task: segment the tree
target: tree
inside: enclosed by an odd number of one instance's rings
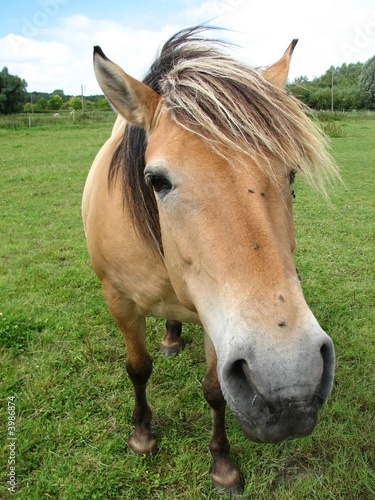
[[[41,112],[46,111],[48,107],[48,103],[46,99],[44,98],[40,98],[42,99],[39,99],[37,103],[36,103],[34,107],[34,111]]]
[[[310,102],[310,106],[317,110],[322,110],[329,109],[331,105],[331,89],[328,87],[321,87],[323,88],[318,88],[312,93],[311,93],[309,101]]]
[[[100,98],[98,98],[96,102],[97,109],[104,111],[105,110],[109,110],[110,108],[109,104],[106,98],[102,97]]]
[[[27,85],[26,81],[15,75],[9,74],[7,67],[4,67],[0,73],[0,114],[9,114],[22,111],[25,100],[26,90]]]
[[[63,99],[64,100],[65,100],[65,96],[66,97],[63,90],[59,89],[57,89],[52,92],[53,95],[58,95],[62,97]]]
[[[375,109],[375,55],[367,61],[363,66],[362,71],[359,78],[359,86],[366,106],[371,109]]]
[[[363,105],[363,101],[360,94],[359,85],[348,85],[346,86],[338,86],[335,92],[334,99],[335,109],[342,110],[347,110],[360,109]]]
[[[287,89],[294,95],[308,106],[317,110],[327,110],[331,108],[332,90],[332,82],[333,85],[334,109],[341,110],[360,109],[364,107],[364,101],[360,91],[359,80],[363,67],[363,63],[360,62],[356,63],[344,64],[339,67],[331,67],[321,76],[309,81],[304,77],[297,78],[293,83],[288,85]]]
[[[51,110],[58,110],[62,107],[63,103],[63,98],[60,96],[62,95],[55,94],[51,96],[48,101],[48,109]]]
[[[71,97],[68,102],[68,106],[72,108],[77,111],[81,109],[82,107],[82,102],[80,97]]]
[[[28,102],[24,104],[23,111],[29,113],[33,111],[32,103]]]
[[[95,109],[95,103],[93,101],[89,100],[85,100],[84,105],[85,112],[86,111],[93,111],[91,110]]]

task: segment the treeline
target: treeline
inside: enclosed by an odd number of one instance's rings
[[[24,112],[42,112],[66,110],[79,110],[88,111],[96,109],[101,110],[106,110],[110,109],[108,102],[103,95],[84,96],[86,97],[79,96],[65,95],[63,90],[57,89],[51,93],[35,92],[27,93],[27,82],[16,75],[10,74],[6,66],[0,72],[0,114],[6,115]]]
[[[333,67],[329,69],[321,76],[310,81],[305,77],[296,78],[293,83],[287,85],[288,91],[294,95],[312,109],[319,110],[333,110],[338,111],[368,109],[375,109],[375,56],[365,63],[359,63],[344,64],[339,67]]]
[[[65,95],[63,90],[57,89],[50,94],[39,92],[26,93],[23,108],[23,112],[42,112],[68,110],[70,111],[75,110],[90,111],[95,109],[102,110],[109,110],[110,108],[108,102],[103,95],[83,96],[79,96]]]

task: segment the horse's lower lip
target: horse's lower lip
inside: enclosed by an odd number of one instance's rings
[[[235,415],[246,437],[254,442],[275,443],[288,439],[303,437],[311,433],[316,424],[318,411],[320,404],[319,400],[312,395],[301,397],[287,395],[283,397],[279,392],[275,396],[269,395],[267,399],[259,393],[248,376],[245,381],[238,366],[234,370],[238,378],[232,379],[228,377],[222,387],[223,394],[229,406]]]
[[[312,402],[286,402],[279,408],[271,412],[269,408],[258,394],[257,399],[258,405],[249,406],[245,409],[237,406],[231,401],[227,401],[238,420],[241,428],[246,437],[252,441],[262,443],[277,443],[289,439],[299,438],[309,435],[315,427],[317,420],[318,406]]]

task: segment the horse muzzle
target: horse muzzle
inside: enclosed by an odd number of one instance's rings
[[[312,432],[317,422],[318,414],[320,408],[327,398],[332,387],[335,358],[332,341],[326,335],[317,355],[307,355],[305,351],[289,356],[285,356],[285,352],[276,357],[273,361],[265,359],[262,364],[260,353],[255,353],[251,351],[249,356],[232,361],[229,357],[222,365],[218,365],[218,376],[223,394],[229,406],[237,418],[246,437],[255,442],[276,443],[284,440],[307,436]]]
[[[284,440],[306,436],[310,434],[316,425],[319,407],[318,397],[308,399],[299,399],[279,394],[276,398],[266,398],[258,392],[254,386],[245,376],[244,361],[239,361],[233,368],[233,372],[230,374],[226,394],[226,400],[238,420],[242,430],[247,438],[255,442],[270,443],[277,443]]]

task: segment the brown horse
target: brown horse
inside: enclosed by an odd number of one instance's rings
[[[167,354],[181,349],[181,322],[201,323],[204,327],[207,371],[202,383],[204,396],[212,409],[213,425],[210,447],[213,459],[211,477],[214,485],[234,495],[242,490],[239,470],[228,460],[229,445],[225,432],[224,416],[226,402],[237,418],[245,435],[255,442],[273,443],[310,434],[317,421],[318,411],[332,388],[335,358],[332,341],[321,328],[305,302],[293,260],[295,242],[292,209],[292,183],[296,172],[321,186],[326,177],[334,170],[323,139],[298,102],[283,90],[296,40],[276,64],[261,72],[235,60],[221,43],[203,36],[201,26],[179,32],[167,42],[142,83],[132,78],[106,57],[98,46],[93,53],[97,79],[107,98],[119,114],[111,136],[97,155],[87,179],[83,199],[83,217],[91,263],[101,282],[106,302],[124,337],[127,350],[127,371],[134,386],[135,402],[133,417],[134,429],[129,439],[129,448],[141,454],[155,451],[156,440],[150,429],[151,412],[146,399],[146,384],[152,372],[152,360],[145,347],[145,318],[150,315],[167,318],[167,333],[162,345]]]

